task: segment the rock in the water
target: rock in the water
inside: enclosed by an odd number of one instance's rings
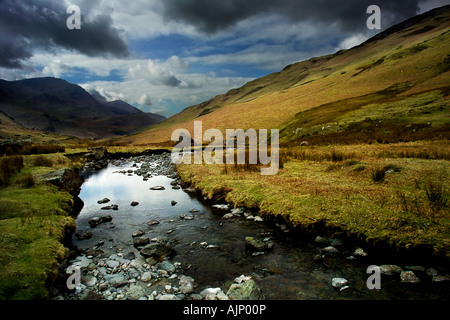
[[[107,216],[99,217],[95,217],[89,220],[89,224],[91,228],[94,228],[100,224],[107,222],[109,222],[113,220],[112,216],[108,215]]]
[[[142,297],[145,296],[145,291],[142,287],[135,285],[134,285],[130,287],[127,292],[126,295],[127,300],[138,300]]]
[[[264,300],[264,296],[259,287],[253,279],[247,279],[239,284],[235,283],[231,285],[226,295],[232,300]]]
[[[165,190],[165,187],[163,186],[154,186],[156,187],[151,187],[150,190]]]
[[[322,252],[326,254],[332,255],[340,253],[339,252],[339,250],[332,246],[328,246],[328,247],[322,249]]]
[[[450,281],[450,277],[449,276],[439,275],[435,275],[437,276],[433,276],[432,281],[433,282],[437,283],[441,282]]]
[[[387,275],[391,275],[400,274],[403,272],[402,268],[396,265],[382,265],[381,267],[380,265],[380,270],[381,274]]]
[[[348,280],[344,278],[333,278],[332,281],[332,286],[335,288],[339,289],[347,285],[348,284]]]
[[[158,220],[153,219],[149,221],[146,223],[149,227],[150,226],[156,225],[160,223]]]
[[[133,240],[133,242],[134,246],[138,247],[139,246],[144,246],[150,243],[150,238],[146,237],[135,237]]]
[[[318,236],[316,237],[314,242],[318,244],[328,244],[330,243],[329,239],[323,238],[325,237]]]
[[[174,206],[178,203],[176,201],[172,200],[171,203],[172,206]]]
[[[85,231],[81,233],[76,233],[75,235],[78,239],[79,240],[83,240],[90,239],[92,236],[93,235],[91,231]]]
[[[104,204],[110,202],[110,199],[106,198],[103,199],[96,202],[99,204]]]
[[[261,241],[252,237],[246,237],[245,240],[246,246],[249,250],[254,251],[264,251],[265,247],[265,246],[264,242]]]
[[[133,238],[138,237],[140,237],[145,234],[145,232],[141,230],[137,230],[139,231],[134,232],[132,235]]]
[[[117,211],[118,209],[118,205],[114,204],[111,204],[113,205],[103,207],[100,209],[105,210],[113,210]]]
[[[132,201],[130,205],[134,207],[140,204],[138,203],[140,202],[133,201],[133,203]]]
[[[400,275],[401,282],[406,283],[416,283],[420,282],[420,279],[415,275],[413,271],[403,271]]]
[[[364,251],[362,248],[356,248],[353,255],[358,256],[365,257],[369,255],[365,252]]]
[[[170,243],[163,241],[165,242],[161,242],[151,243],[147,245],[141,249],[140,254],[144,256],[145,257],[151,257],[158,260],[167,257],[174,255],[175,251],[170,244]]]
[[[217,209],[222,210],[229,210],[229,205],[225,204],[217,204],[215,205],[214,205],[211,207]]]

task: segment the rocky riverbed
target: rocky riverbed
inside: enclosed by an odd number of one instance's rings
[[[85,169],[95,169],[95,173],[87,174],[80,196],[85,204],[77,220],[77,230],[73,238],[74,249],[70,260],[61,267],[61,280],[49,291],[55,299],[156,300],[289,299],[427,299],[442,298],[449,283],[449,272],[439,266],[398,264],[372,256],[371,249],[354,245],[338,235],[330,236],[318,236],[308,241],[291,232],[286,224],[265,221],[257,212],[223,203],[210,205],[203,202],[194,190],[183,186],[171,161],[170,153],[154,155],[145,155],[111,160],[96,169],[91,162]],[[381,274],[381,290],[367,288],[368,266],[378,266]],[[79,278],[66,271],[79,270]],[[68,291],[67,285],[76,287]]]

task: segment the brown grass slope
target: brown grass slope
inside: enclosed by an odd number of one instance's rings
[[[438,124],[443,128],[443,136],[448,138],[448,95],[450,55],[450,6],[446,6],[413,18],[391,28],[360,45],[351,49],[289,65],[281,71],[252,81],[241,87],[215,97],[208,101],[188,108],[157,125],[133,135],[118,139],[117,143],[141,145],[169,141],[174,128],[193,130],[193,120],[203,120],[203,128],[217,128],[223,130],[227,128],[256,128],[282,128],[282,139],[289,142],[299,141],[312,136],[314,132],[333,123],[336,127],[332,134],[339,130],[345,131],[350,126],[360,122],[368,117],[374,117],[383,120],[393,116],[398,107],[401,113],[396,115],[401,127],[413,123],[428,123],[433,114],[440,120]],[[392,112],[379,112],[378,106],[390,108]],[[416,102],[421,110],[417,111],[412,108]],[[428,98],[423,97],[428,93]],[[410,117],[405,120],[405,115]],[[359,110],[360,116],[356,116]]]

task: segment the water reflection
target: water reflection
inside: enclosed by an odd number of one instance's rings
[[[199,286],[198,291],[207,287],[221,287],[225,292],[235,277],[245,274],[255,276],[267,299],[382,299],[423,298],[436,297],[419,285],[414,292],[393,280],[383,278],[383,290],[368,290],[366,286],[367,275],[366,270],[369,265],[380,263],[373,261],[348,261],[342,256],[328,259],[325,263],[315,261],[313,257],[319,251],[316,245],[301,240],[268,225],[239,218],[230,220],[224,220],[207,206],[181,189],[175,191],[170,183],[175,180],[164,176],[154,176],[145,181],[142,176],[127,173],[129,169],[136,170],[133,166],[134,162],[124,162],[119,166],[111,164],[105,169],[88,177],[82,187],[80,196],[85,205],[77,220],[77,233],[92,231],[92,238],[85,240],[73,239],[75,245],[82,249],[91,248],[104,241],[102,249],[107,256],[120,250],[126,254],[132,252],[138,257],[139,253],[133,246],[132,234],[138,230],[142,230],[145,236],[151,238],[166,236],[172,238],[177,253],[173,260],[181,262],[186,274],[193,277]],[[256,257],[246,250],[245,239],[248,235],[260,239],[268,236],[274,243],[274,250]],[[331,280],[336,277],[343,277],[349,280],[353,289],[343,294],[331,287]],[[90,229],[88,221],[95,216],[111,215],[113,220]],[[118,205],[119,211],[104,210],[100,208],[112,204]],[[180,215],[194,215],[194,220],[180,219]],[[150,226],[145,223],[153,219],[159,220],[159,224]],[[112,200],[106,204],[98,204],[97,201],[104,198]],[[165,190],[149,190],[156,186],[163,186]],[[132,201],[139,202],[138,206],[131,206]],[[176,201],[176,205],[172,206],[172,201]],[[204,243],[213,247],[208,248]],[[419,293],[423,288],[424,294]]]

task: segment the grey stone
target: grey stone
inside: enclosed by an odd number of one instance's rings
[[[333,278],[332,281],[332,286],[335,288],[339,289],[347,285],[348,284],[348,280],[344,278]]]
[[[137,285],[132,285],[128,290],[126,294],[127,301],[128,300],[138,300],[142,297],[145,296],[145,290],[141,287]]]
[[[249,279],[238,284],[236,283],[232,284],[226,294],[231,300],[264,300],[264,295],[259,287],[253,279]]]
[[[415,275],[413,271],[403,271],[400,275],[401,282],[406,283],[416,283],[420,282],[420,279]]]
[[[380,265],[380,270],[381,274],[387,275],[391,275],[400,274],[403,272],[402,268],[396,265],[382,265],[381,267]]]
[[[193,278],[188,276],[182,275],[179,282],[179,287],[180,291],[184,294],[188,294],[193,292],[194,290],[194,280]]]
[[[144,246],[150,243],[150,238],[146,237],[135,237],[133,240],[133,242],[134,246],[138,247],[139,246]]]

